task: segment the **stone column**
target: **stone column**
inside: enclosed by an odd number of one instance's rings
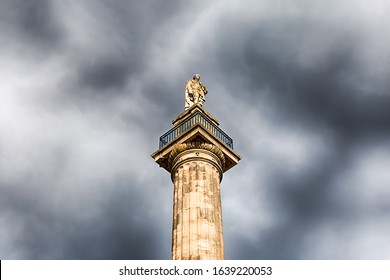
[[[220,149],[211,144],[200,142],[192,142],[177,145],[170,155],[171,176],[174,186],[173,226],[172,241],[172,259],[175,260],[215,260],[224,259],[224,253],[221,200],[220,191],[220,183],[223,173],[224,155]]]

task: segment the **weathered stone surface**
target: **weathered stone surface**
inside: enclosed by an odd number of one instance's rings
[[[172,252],[172,259],[177,260],[192,260],[197,259],[201,260],[220,259],[224,259],[222,216],[220,193],[220,180],[222,176],[222,170],[218,156],[206,150],[198,149],[187,149],[177,155],[172,170],[172,178],[174,185],[173,233]]]
[[[157,163],[171,174],[171,178],[174,185],[173,206],[172,257],[175,260],[218,260],[224,258],[224,250],[220,186],[223,174],[238,163],[241,158],[239,154],[234,151],[232,145],[230,146],[211,130],[209,126],[218,126],[219,122],[198,104],[194,104],[187,110],[181,114],[172,122],[175,127],[181,127],[196,115],[202,113],[207,119],[207,123],[197,122],[192,123],[189,129],[176,130],[168,131],[166,135],[171,135],[152,156]],[[172,131],[178,134],[172,135]]]

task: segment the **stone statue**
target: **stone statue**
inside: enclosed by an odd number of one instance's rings
[[[200,104],[202,106],[203,104],[206,100],[205,96],[208,92],[206,87],[200,82],[200,76],[199,74],[195,74],[192,80],[188,80],[186,81],[185,90],[185,110],[189,109],[192,105],[196,104]]]

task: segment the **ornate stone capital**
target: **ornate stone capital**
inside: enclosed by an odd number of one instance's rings
[[[224,169],[223,168],[226,163],[226,160],[224,155],[221,149],[220,149],[216,146],[212,144],[201,141],[195,141],[191,142],[185,143],[175,145],[170,154],[169,153],[168,164],[169,168],[171,169],[176,158],[179,154],[185,151],[193,149],[199,149],[208,151],[215,155],[219,160],[220,168]]]

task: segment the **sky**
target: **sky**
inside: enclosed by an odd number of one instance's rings
[[[220,127],[233,139],[235,150],[243,157],[239,164],[224,174],[221,188],[226,259],[390,259],[390,30],[390,1],[339,0],[335,1],[292,0],[224,1],[120,1],[0,0],[0,259],[169,259],[171,251],[172,205],[173,186],[168,173],[154,162],[150,155],[158,149],[158,138],[172,127],[171,121],[184,111],[184,84],[198,72],[209,93],[204,108],[221,122]]]

